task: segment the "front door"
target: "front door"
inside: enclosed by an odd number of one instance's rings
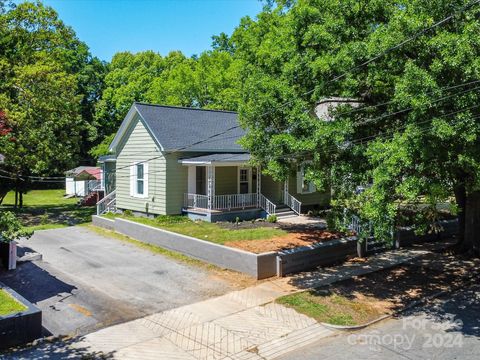
[[[240,168],[239,171],[239,192],[240,194],[244,194],[249,193],[249,183],[250,185],[249,177],[250,173],[248,168]]]
[[[202,195],[206,195],[206,167],[204,166],[197,166],[196,169],[196,194]]]

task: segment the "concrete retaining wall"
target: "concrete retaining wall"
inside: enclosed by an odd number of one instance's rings
[[[271,252],[260,254],[251,253],[238,249],[232,248],[172,232],[131,221],[118,218],[113,221],[115,231],[140,241],[178,252],[197,259],[216,265],[220,267],[237,271],[250,275],[258,279],[262,279],[275,276],[277,271],[276,266],[276,262],[277,252]],[[101,221],[97,221],[94,225],[110,228],[112,223]]]
[[[298,272],[314,268],[318,266],[325,266],[340,261],[345,260],[347,256],[356,254],[357,250],[357,239],[354,237],[350,237],[329,241],[324,243],[320,243],[312,246],[297,248],[287,251],[283,251],[278,254],[277,271],[277,276],[284,276],[290,273]]]
[[[357,254],[357,239],[353,237],[339,239],[313,245],[280,252],[271,252],[260,254],[255,254],[168,231],[119,218],[112,220],[97,216],[93,216],[92,221],[94,225],[110,229],[138,240],[187,255],[194,258],[225,268],[248,274],[258,279],[262,279],[274,276],[285,276],[286,274],[308,270],[320,266],[325,266],[344,260],[349,256]],[[437,235],[416,236],[412,230],[405,229],[399,231],[396,236],[397,240],[397,246],[402,247],[415,243],[426,241],[434,241],[438,239]],[[458,231],[458,222],[454,220],[440,223],[444,228],[443,236],[450,236]],[[391,245],[374,243],[368,246],[367,253],[371,254],[391,249]]]
[[[0,349],[6,349],[10,347],[26,344],[42,336],[42,311],[36,307],[9,287],[7,287],[0,283],[0,288],[7,292],[18,301],[26,306],[28,309],[20,313],[16,313],[5,316],[0,316]]]
[[[99,227],[105,228],[109,230],[115,230],[115,220],[106,218],[101,216],[94,215],[93,217],[92,215],[92,224]]]

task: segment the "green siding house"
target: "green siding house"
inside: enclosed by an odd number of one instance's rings
[[[312,184],[305,182],[302,176],[301,166],[293,170],[287,182],[276,182],[270,177],[261,174],[261,168],[250,166],[250,154],[237,143],[245,131],[239,126],[237,114],[233,112],[134,103],[121,125],[110,147],[112,155],[100,158],[104,173],[106,196],[97,205],[99,215],[108,211],[128,211],[151,215],[168,215],[185,214],[194,219],[213,221],[256,218],[274,214],[280,217],[296,217],[310,208],[328,206],[330,199],[329,193],[317,192]]]

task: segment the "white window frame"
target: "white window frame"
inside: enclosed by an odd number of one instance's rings
[[[250,193],[252,188],[252,173],[251,168],[247,167],[240,167],[239,165],[237,173],[237,194],[240,194],[240,182],[241,184],[240,178],[241,170],[246,170],[247,172],[248,189],[247,193]]]
[[[131,164],[130,170],[130,196],[138,198],[148,198],[148,188],[149,184],[148,177],[148,162],[144,161],[136,161]],[[137,166],[142,164],[143,168],[143,194],[138,194],[138,181]]]
[[[297,173],[297,193],[302,194],[310,194],[316,191],[315,185],[312,181],[308,181],[308,189],[304,191],[304,185],[307,180],[305,180],[305,164],[301,164],[303,165],[300,165],[298,170]]]

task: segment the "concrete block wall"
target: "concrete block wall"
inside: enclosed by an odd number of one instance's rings
[[[276,265],[277,252],[271,252],[260,254],[256,254],[187,236],[127,220],[118,218],[111,220],[103,218],[99,221],[98,216],[93,216],[92,221],[94,225],[107,228],[112,229],[112,221],[114,226],[113,229],[117,232],[146,243],[154,245],[170,250],[216,265],[220,267],[245,273],[258,279],[262,279],[275,276],[277,272]]]

